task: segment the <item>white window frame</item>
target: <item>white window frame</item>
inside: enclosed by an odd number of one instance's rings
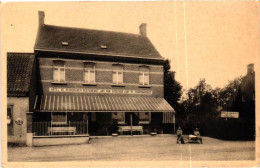
[[[112,83],[115,84],[120,85],[124,83],[124,79],[123,81],[124,77],[124,69],[123,65],[119,64],[113,64],[112,67]],[[122,82],[119,82],[119,75],[120,71],[122,74]],[[114,69],[113,66],[119,66],[123,68],[120,70]],[[114,80],[114,73],[116,76],[116,80]],[[117,82],[114,82],[115,81]]]
[[[96,71],[95,67],[96,67],[95,63],[89,62],[84,62],[84,82],[87,84],[95,84],[96,82]],[[86,64],[93,64],[94,68],[93,69],[91,68],[86,68],[86,66],[85,68]],[[92,83],[91,80],[91,72],[94,72],[94,80]],[[86,79],[86,77],[85,73],[88,73],[88,79]]]
[[[65,82],[66,80],[65,64],[65,61],[61,60],[53,60],[53,80],[54,82],[58,82],[62,83],[60,82]],[[63,66],[55,65],[57,62],[63,62]],[[57,70],[57,79],[55,79],[55,70]],[[61,80],[61,76],[63,75],[64,77],[64,81]],[[64,69],[64,71],[62,72],[62,69]],[[61,74],[63,73],[64,73],[65,74]]]
[[[150,82],[150,74],[149,73],[150,71],[148,66],[140,66],[139,69],[139,85],[145,86],[149,86]],[[140,68],[147,68],[148,70],[148,72],[145,71],[141,71]],[[145,76],[146,74],[148,76],[147,83],[146,85]],[[141,76],[142,83],[140,83],[140,78]]]

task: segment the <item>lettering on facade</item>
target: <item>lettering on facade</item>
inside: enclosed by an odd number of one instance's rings
[[[79,88],[63,88],[53,87],[49,87],[49,92],[65,92],[82,93],[95,93],[112,94],[146,94],[151,95],[152,93],[152,91],[150,90],[127,90],[111,89],[95,89]]]

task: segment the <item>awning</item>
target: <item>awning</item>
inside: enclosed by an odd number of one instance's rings
[[[95,96],[73,95],[43,95],[38,98],[35,108],[35,112],[116,112],[121,112],[119,111],[126,112],[174,112],[174,110],[168,103],[164,98],[142,97],[120,97],[110,96],[112,97],[104,96]]]

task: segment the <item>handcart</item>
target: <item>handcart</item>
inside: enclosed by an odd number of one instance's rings
[[[188,141],[186,142],[191,143],[197,143],[202,144],[202,141],[200,136],[190,135],[189,135],[187,139]]]

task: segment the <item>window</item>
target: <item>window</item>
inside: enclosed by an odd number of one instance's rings
[[[65,63],[66,62],[62,61],[57,60],[59,61],[54,61],[53,74],[53,78],[54,82],[65,82]]]
[[[125,122],[125,112],[115,112],[113,113],[112,114],[112,118],[113,120],[117,120],[118,124],[124,124]]]
[[[145,66],[141,66],[140,68],[139,66],[139,73],[140,71],[139,76],[139,85],[149,85],[149,67]]]
[[[95,64],[93,63],[84,63],[84,77],[85,83],[91,83],[91,84],[95,83]]]
[[[8,129],[7,127],[8,131],[8,135],[13,135],[13,106],[12,105],[8,105],[7,110],[7,121]]]
[[[66,124],[67,122],[67,113],[63,112],[56,112],[52,113],[52,124],[55,125]]]
[[[113,84],[123,84],[123,66],[121,65],[113,65],[112,69],[113,71]]]
[[[139,124],[149,124],[151,119],[151,113],[149,112],[140,112],[139,115]]]

